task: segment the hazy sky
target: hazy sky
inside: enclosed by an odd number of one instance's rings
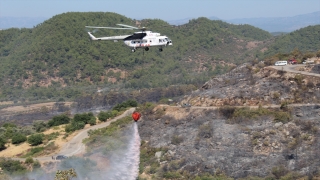
[[[66,12],[114,12],[133,19],[154,18],[165,20],[176,20],[186,18],[208,17],[215,16],[221,19],[226,20],[238,18],[271,17],[287,17],[320,11],[320,0],[0,0],[0,17],[42,17],[51,18],[52,16]]]

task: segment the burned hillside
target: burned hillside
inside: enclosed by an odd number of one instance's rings
[[[253,66],[250,64],[243,64],[227,73],[213,78],[204,84],[201,89],[193,92],[191,96],[186,96],[182,102],[187,102],[194,106],[215,106],[232,105],[243,106],[264,105],[279,104],[284,103],[288,104],[305,103],[320,103],[320,78],[301,74],[285,72],[281,70],[279,71],[269,67],[264,67],[260,64]]]
[[[277,108],[265,108],[261,107],[256,109],[227,107],[216,108],[204,107],[181,108],[169,106],[160,106],[152,112],[144,114],[143,119],[139,124],[139,132],[143,143],[142,147],[149,147],[149,150],[142,150],[150,153],[156,147],[158,152],[154,152],[155,158],[155,162],[149,164],[142,159],[141,166],[145,173],[154,174],[155,177],[167,177],[175,172],[175,177],[182,179],[193,179],[198,176],[208,173],[213,176],[224,174],[228,177],[236,178],[261,177],[265,178],[270,177],[278,179],[285,176],[293,179],[297,179],[301,177],[315,177],[319,176],[320,170],[319,152],[320,144],[320,123],[318,119],[320,118],[320,106],[314,105],[300,107],[291,107],[284,111]],[[300,111],[299,117],[290,112]],[[308,116],[316,117],[309,120]]]
[[[229,177],[237,179],[242,178],[246,179],[253,177],[279,179],[319,178],[320,174],[319,150],[320,146],[320,98],[320,78],[306,75],[276,70],[271,67],[265,67],[261,63],[254,66],[246,64],[240,66],[223,75],[216,76],[206,83],[199,89],[184,97],[180,104],[191,104],[183,107],[169,106],[159,106],[143,113],[143,119],[139,124],[139,132],[143,143],[142,147],[147,148],[147,152],[155,151],[156,163],[140,162],[146,174],[153,174],[157,177],[177,177],[183,179],[192,179],[207,173],[211,176],[218,177]]]

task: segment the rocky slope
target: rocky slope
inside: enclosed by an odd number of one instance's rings
[[[320,122],[316,119],[320,119],[320,106],[311,105],[313,106],[295,107],[290,111],[300,111],[299,116],[293,115],[288,122],[278,122],[273,115],[267,115],[259,116],[253,119],[245,118],[241,121],[233,122],[221,110],[206,108],[188,108],[184,109],[175,107],[161,107],[160,111],[164,111],[164,115],[159,118],[152,116],[145,116],[139,125],[139,132],[142,140],[147,142],[152,147],[166,147],[168,151],[160,153],[159,160],[163,171],[170,171],[187,172],[194,175],[208,172],[213,175],[219,172],[224,172],[228,177],[241,178],[252,176],[265,177],[270,176],[279,178],[291,171],[300,174],[297,176],[310,175],[315,176],[319,171],[320,162],[318,158],[320,154],[318,150],[320,147]],[[282,168],[282,174],[277,174],[276,169]]]
[[[277,104],[286,103],[319,103],[320,97],[320,78],[316,77],[276,70],[270,67],[262,67],[263,65],[252,66],[249,64],[244,64],[223,75],[215,77],[203,85],[201,89],[194,92],[191,96],[187,96],[182,102],[187,102],[195,106],[211,106],[234,105],[244,106]]]
[[[139,124],[139,132],[142,140],[152,148],[162,149],[155,154],[160,165],[157,170],[150,173],[157,177],[168,177],[169,172],[176,172],[175,177],[182,179],[191,179],[199,175],[207,173],[213,176],[224,174],[234,179],[254,177],[280,179],[281,177],[285,179],[314,178],[320,177],[320,162],[319,158],[320,152],[320,116],[319,93],[320,78],[274,70],[269,67],[253,67],[249,64],[245,64],[224,75],[216,77],[203,85],[202,89],[195,91],[189,96],[185,96],[181,103],[190,103],[192,107],[159,106],[148,112],[144,112],[143,119]]]

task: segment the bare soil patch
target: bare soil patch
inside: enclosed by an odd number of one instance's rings
[[[45,107],[50,109],[51,108],[53,107],[56,102],[46,102],[48,103],[30,104],[32,105],[22,106],[23,105],[19,106],[13,106],[2,109],[1,111],[12,112],[24,112],[29,111],[40,110],[40,109]],[[71,102],[65,102],[66,107],[67,106],[69,106],[73,103]]]

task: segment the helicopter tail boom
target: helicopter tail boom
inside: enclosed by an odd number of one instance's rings
[[[90,36],[91,40],[122,40],[128,37],[129,36],[131,35],[112,36],[108,37],[97,37],[93,36],[91,32],[88,32],[89,36]]]

